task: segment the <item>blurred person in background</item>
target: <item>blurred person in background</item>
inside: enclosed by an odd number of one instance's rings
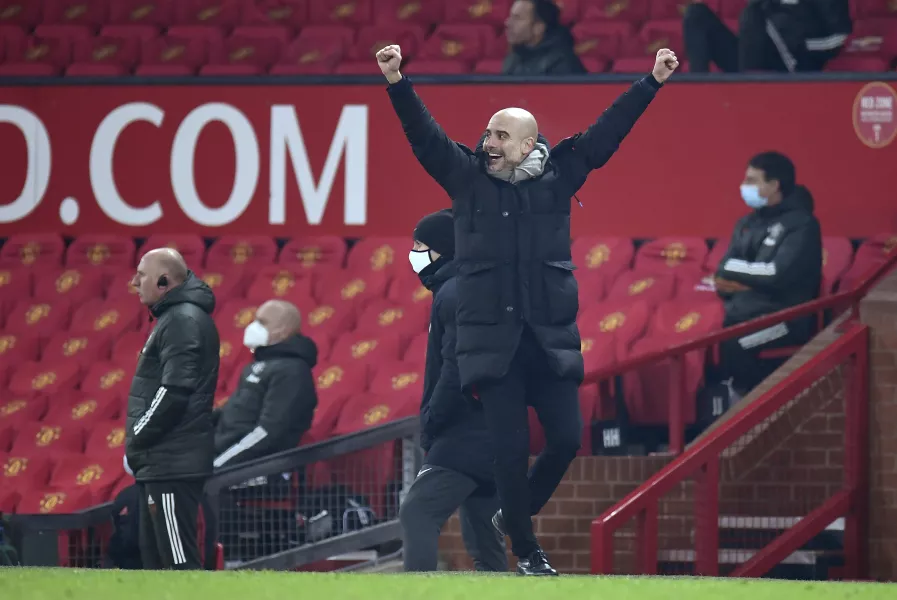
[[[505,572],[508,568],[504,539],[492,525],[491,519],[499,508],[492,467],[490,440],[482,405],[467,393],[462,392],[455,353],[457,293],[455,278],[453,219],[450,209],[424,216],[415,228],[409,259],[422,284],[434,294],[425,364],[424,391],[421,407],[421,444],[426,454],[424,464],[399,509],[403,535],[404,571],[436,571],[438,562],[438,540],[441,529],[450,516],[458,509],[463,541],[477,571]]]
[[[724,72],[774,71],[790,72],[805,71],[819,71],[842,50],[852,27],[848,0],[751,0],[741,15],[737,37],[711,9],[701,2],[692,3],[686,10],[683,23],[683,32],[690,73],[707,73],[710,69],[710,63],[714,63]]]
[[[202,569],[197,538],[198,512],[206,479],[211,475],[214,453],[213,398],[217,386],[219,363],[219,335],[211,316],[215,306],[215,298],[211,289],[188,269],[181,255],[173,249],[164,248],[148,251],[141,259],[132,283],[141,302],[147,306],[156,323],[141,352],[128,396],[124,466],[135,478],[139,493],[139,534],[141,561],[144,569]]]
[[[568,28],[560,24],[560,10],[553,0],[515,0],[505,23],[506,36],[511,49],[503,64],[502,73],[506,75],[534,76],[543,75],[562,75],[587,73],[574,49],[574,40]]]
[[[727,251],[716,272],[715,285],[725,304],[725,327],[731,326],[817,299],[821,291],[823,262],[821,228],[814,212],[813,198],[806,187],[796,184],[795,167],[789,158],[779,152],[764,152],[750,159],[740,191],[743,200],[752,212],[736,223]],[[759,355],[762,350],[806,344],[815,332],[815,315],[772,326],[737,339],[721,342],[721,367],[731,380],[731,387],[742,397],[774,371],[784,360],[762,360]]]
[[[270,300],[260,306],[253,321],[244,329],[244,345],[253,352],[253,362],[244,368],[237,388],[225,404],[214,412],[215,430],[215,468],[247,461],[294,448],[298,445],[303,434],[310,428],[317,403],[317,398],[312,369],[316,364],[318,351],[314,341],[300,333],[301,319],[299,310],[291,303],[280,300]]]

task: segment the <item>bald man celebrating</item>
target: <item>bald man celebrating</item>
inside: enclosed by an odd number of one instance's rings
[[[197,538],[197,519],[204,483],[211,473],[214,454],[212,412],[219,367],[219,336],[211,315],[215,307],[215,298],[210,288],[193,274],[175,250],[164,248],[151,251],[142,256],[132,283],[141,302],[148,307],[155,325],[140,355],[128,397],[126,432],[126,467],[135,475],[140,497],[139,533],[143,569],[201,569]]]
[[[316,365],[318,352],[314,341],[300,333],[300,313],[292,303],[279,300],[271,300],[261,305],[257,311],[255,320],[244,329],[244,344],[253,352],[254,361],[243,369],[238,387],[221,409],[215,411],[215,468],[250,460],[296,447],[304,433],[310,428],[317,400],[312,368]]]
[[[451,140],[430,114],[407,79],[400,74],[401,49],[393,44],[377,52],[377,62],[389,83],[388,94],[419,163],[452,197],[457,267],[457,358],[462,386],[474,392],[483,403],[494,446],[496,480],[502,507],[492,521],[500,531],[510,536],[520,575],[557,575],[534,536],[531,515],[538,513],[553,493],[581,445],[582,424],[577,390],[585,375],[577,324],[578,292],[571,259],[570,202],[592,171],[607,163],[660,88],[679,65],[675,54],[666,48],[658,52],[652,73],[634,84],[586,130],[550,148],[531,113],[517,108],[501,110],[491,118],[475,151]],[[546,448],[527,475],[529,446],[527,404],[534,406],[546,434]]]

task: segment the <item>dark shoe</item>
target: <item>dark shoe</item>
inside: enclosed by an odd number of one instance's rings
[[[518,561],[517,570],[517,574],[523,576],[558,576],[557,571],[551,567],[544,551],[538,548],[527,557]]]
[[[502,537],[504,537],[507,535],[505,529],[502,511],[498,510],[492,518],[492,524]]]

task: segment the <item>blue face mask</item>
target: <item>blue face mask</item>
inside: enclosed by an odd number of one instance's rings
[[[767,206],[768,199],[760,196],[758,186],[754,185],[743,185],[740,186],[741,195],[746,205],[754,209],[761,208]]]

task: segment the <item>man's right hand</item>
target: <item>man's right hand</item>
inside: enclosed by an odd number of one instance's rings
[[[399,70],[402,59],[400,46],[396,45],[391,45],[385,47],[376,53],[378,64],[382,72],[390,84],[394,84],[401,80],[402,76]]]

